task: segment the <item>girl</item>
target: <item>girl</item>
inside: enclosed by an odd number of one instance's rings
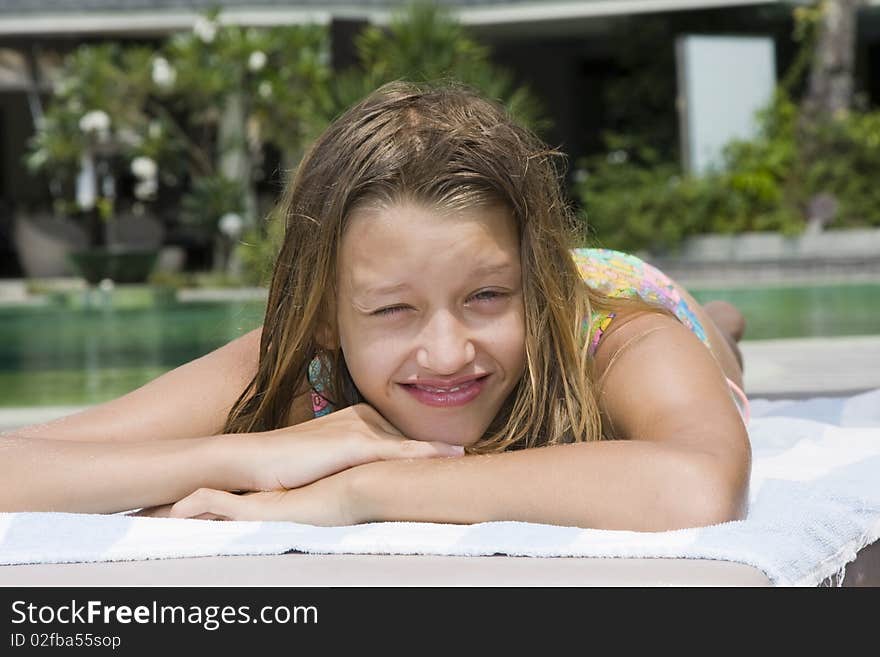
[[[379,89],[332,124],[306,154],[281,202],[287,232],[272,277],[264,326],[122,397],[69,417],[4,437],[3,509],[111,512],[142,508],[141,514],[216,519],[266,519],[330,525],[392,520],[458,523],[515,520],[599,528],[653,531],[724,522],[743,517],[750,467],[746,401],[735,347],[742,316],[723,303],[703,308],[680,286],[633,256],[599,249],[569,250],[574,223],[561,194],[554,153],[509,119],[500,107],[462,88],[426,88],[396,82]]]

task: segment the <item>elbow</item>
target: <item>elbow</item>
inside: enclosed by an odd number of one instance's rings
[[[747,511],[746,496],[738,494],[732,491],[707,489],[699,500],[694,500],[687,512],[686,527],[702,527],[743,520],[746,516]]]
[[[677,497],[679,502],[673,523],[676,529],[711,526],[745,519],[748,508],[748,486],[750,474],[750,458],[737,459],[729,458],[722,459],[715,455],[701,455],[696,458],[688,458],[685,468],[685,475],[679,483],[687,482],[687,486],[680,486]]]
[[[686,506],[687,527],[703,527],[742,520],[746,518],[748,506],[748,486],[750,469],[747,462],[738,468],[736,464],[720,463],[713,459],[710,463],[702,463],[694,475],[692,493]]]

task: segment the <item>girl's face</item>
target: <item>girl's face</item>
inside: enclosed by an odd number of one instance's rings
[[[523,373],[525,366],[525,327],[518,234],[513,218],[502,206],[484,206],[462,211],[444,212],[403,200],[388,206],[363,208],[354,212],[342,240],[338,273],[338,322],[340,342],[351,377],[366,401],[409,438],[471,446],[482,436]]]

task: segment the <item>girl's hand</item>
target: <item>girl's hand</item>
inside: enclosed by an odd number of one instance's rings
[[[257,492],[238,495],[224,491],[202,488],[172,505],[156,509],[155,513],[139,514],[177,518],[191,518],[212,520],[289,521],[307,524],[329,526],[353,525],[362,522],[354,508],[347,473],[343,472],[294,490]]]
[[[352,467],[374,461],[398,459],[460,456],[464,453],[461,447],[444,443],[410,440],[404,436],[372,407],[366,404],[359,404],[298,425],[260,433],[223,436],[232,446],[231,458],[240,485],[229,487],[236,490],[261,491],[296,489]]]

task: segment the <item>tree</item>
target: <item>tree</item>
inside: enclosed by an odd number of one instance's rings
[[[355,39],[359,65],[342,73],[334,81],[332,103],[328,110],[328,118],[335,116],[382,84],[393,80],[404,79],[415,83],[454,80],[476,88],[487,96],[502,102],[516,119],[539,132],[550,125],[539,100],[525,85],[517,84],[512,74],[492,63],[490,49],[473,38],[449,11],[432,3],[413,2],[394,13],[387,27],[369,25]]]
[[[92,224],[94,246],[111,240],[114,214],[153,203],[158,205],[170,201],[174,221],[194,226],[206,241],[214,239],[215,268],[227,266],[229,247],[245,226],[255,224],[258,215],[255,188],[268,147],[279,153],[285,164],[295,164],[305,144],[324,124],[320,108],[325,104],[330,75],[328,30],[317,25],[247,28],[222,21],[218,13],[198,17],[191,31],[177,33],[156,46],[128,43],[84,44],[66,59],[61,81],[44,116],[40,119],[26,160],[33,171],[47,174],[56,202],[55,213],[83,218]]]
[[[808,121],[837,116],[850,110],[854,91],[854,69],[857,16],[858,9],[864,4],[864,0],[824,0],[818,7],[818,32],[815,45],[807,93],[802,104],[804,119]]]

